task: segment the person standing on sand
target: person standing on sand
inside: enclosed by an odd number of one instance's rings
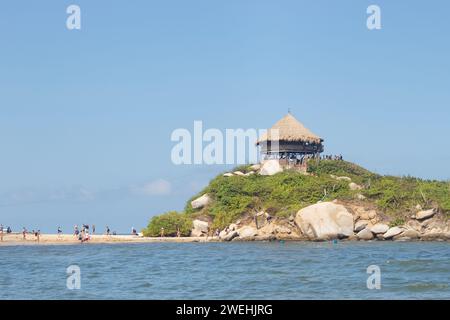
[[[24,242],[26,240],[26,236],[27,230],[24,226],[22,232],[23,238]]]
[[[106,228],[106,235],[109,236],[110,234],[110,229],[108,225]]]
[[[94,236],[95,232],[95,225],[92,225],[92,233]]]
[[[85,232],[83,229],[80,233],[78,238],[81,242],[82,243],[84,242],[85,238]]]
[[[40,241],[40,232],[41,234],[40,230],[37,230],[35,233],[35,235],[37,243],[41,242]]]
[[[161,234],[160,232],[161,237],[164,237],[164,229],[162,226],[161,230]]]
[[[0,242],[3,242],[3,226],[4,225],[0,224]]]
[[[78,225],[75,225],[74,228],[74,235],[77,236],[78,236],[79,232],[78,227]]]

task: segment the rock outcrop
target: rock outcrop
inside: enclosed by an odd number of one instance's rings
[[[191,205],[193,209],[199,209],[207,205],[211,202],[211,199],[208,194],[205,194],[200,197],[196,199],[191,202]]]
[[[361,240],[372,240],[374,237],[373,233],[367,228],[365,228],[357,233],[357,238]]]
[[[354,231],[357,233],[366,228],[370,223],[370,221],[368,220],[358,220],[355,224]]]
[[[349,236],[353,235],[354,226],[352,213],[351,215],[344,206],[330,202],[324,202],[312,205],[303,209],[298,212],[295,218],[295,222],[299,227],[304,235],[313,240],[324,240],[349,237]]]
[[[436,214],[436,209],[430,209],[428,210],[423,210],[416,213],[415,218],[418,220],[422,220],[430,218]]]
[[[264,175],[269,176],[274,175],[283,171],[283,169],[278,160],[268,160],[263,163],[261,168],[259,172],[260,175]]]
[[[388,230],[385,234],[384,232],[383,237],[386,239],[394,238],[392,237],[399,235],[405,231],[405,229],[398,227],[393,227],[389,229]]]
[[[222,238],[223,241],[231,241],[235,238],[239,236],[238,232],[236,231],[231,231]]]
[[[382,234],[386,233],[389,229],[389,226],[385,224],[381,223],[378,223],[376,224],[370,228],[371,232],[375,234]]]
[[[191,231],[191,236],[196,237],[206,236],[208,232],[208,228],[209,226],[208,222],[196,219],[197,220],[193,220],[193,228]]]
[[[258,230],[257,232],[256,228],[250,226],[246,226],[242,228],[238,230],[237,230],[239,237],[239,238],[244,240],[247,239],[254,237],[258,235]]]

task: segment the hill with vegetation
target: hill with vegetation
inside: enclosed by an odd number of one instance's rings
[[[258,174],[229,176],[219,175],[212,180],[207,187],[188,201],[183,212],[168,212],[152,218],[147,228],[143,230],[144,236],[159,236],[161,228],[165,229],[165,236],[175,236],[178,228],[182,236],[188,236],[192,227],[192,220],[200,218],[210,220],[212,230],[224,228],[239,219],[253,215],[257,212],[263,211],[274,217],[287,218],[295,214],[301,209],[321,201],[328,201],[337,200],[349,203],[363,202],[385,215],[390,222],[391,226],[403,224],[411,215],[417,206],[428,208],[437,208],[447,219],[450,215],[450,181],[425,180],[408,176],[403,177],[385,176],[373,173],[355,164],[346,161],[326,160],[310,160],[307,174],[292,170],[286,170],[271,176],[263,176]],[[190,202],[203,194],[207,194],[211,199],[210,204],[195,210]],[[233,171],[251,172],[251,165],[238,167]],[[349,186],[350,178],[353,183],[357,184],[360,188],[353,190]]]

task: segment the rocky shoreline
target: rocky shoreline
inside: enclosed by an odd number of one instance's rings
[[[286,218],[272,217],[266,212],[259,212],[253,216],[247,216],[240,219],[219,231],[218,241],[261,241],[282,240],[305,241],[327,241],[336,239],[351,241],[369,241],[373,240],[384,241],[450,241],[450,221],[436,209],[423,210],[417,206],[417,212],[405,223],[394,225],[390,218],[361,203],[347,202],[335,201],[329,202],[321,202],[307,207],[301,210],[294,216]],[[201,217],[193,221],[193,229],[191,234],[197,238],[205,237],[211,233],[210,223],[206,216],[203,220]]]
[[[438,204],[425,201],[427,208],[423,208],[418,204],[414,207],[409,206],[405,211],[387,215],[383,213],[372,199],[368,199],[363,193],[369,187],[353,182],[351,177],[332,174],[324,174],[329,178],[346,186],[352,194],[352,198],[346,200],[320,201],[302,209],[288,217],[283,217],[276,214],[271,215],[264,210],[256,213],[245,213],[237,220],[222,230],[212,230],[214,224],[211,215],[207,214],[210,207],[214,205],[215,195],[206,193],[191,201],[190,205],[194,211],[193,229],[190,236],[200,237],[217,233],[220,241],[294,240],[303,241],[324,241],[336,239],[362,241],[378,240],[411,241],[450,241],[450,220],[447,213],[440,210]],[[240,171],[228,172],[223,174],[224,179],[247,179],[251,176],[274,176],[286,170],[275,160],[269,160],[261,164],[256,164],[247,168],[246,173]],[[337,169],[339,164],[343,164],[347,171],[359,171],[361,176],[364,175],[364,169],[358,168],[349,163],[345,163],[341,162],[329,162],[327,166],[342,172],[343,170]],[[299,172],[312,178],[317,176],[307,172]],[[359,179],[360,184],[364,179]]]

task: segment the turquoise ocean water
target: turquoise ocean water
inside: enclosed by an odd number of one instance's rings
[[[12,246],[0,247],[0,299],[380,299],[450,299],[450,243],[438,242],[357,242],[321,243],[299,242],[254,242],[234,243],[160,243],[138,244],[34,246]],[[381,273],[381,289],[368,290],[366,282],[369,275],[366,268],[371,265],[379,266]],[[71,264],[80,267],[80,290],[67,289],[67,269]]]

